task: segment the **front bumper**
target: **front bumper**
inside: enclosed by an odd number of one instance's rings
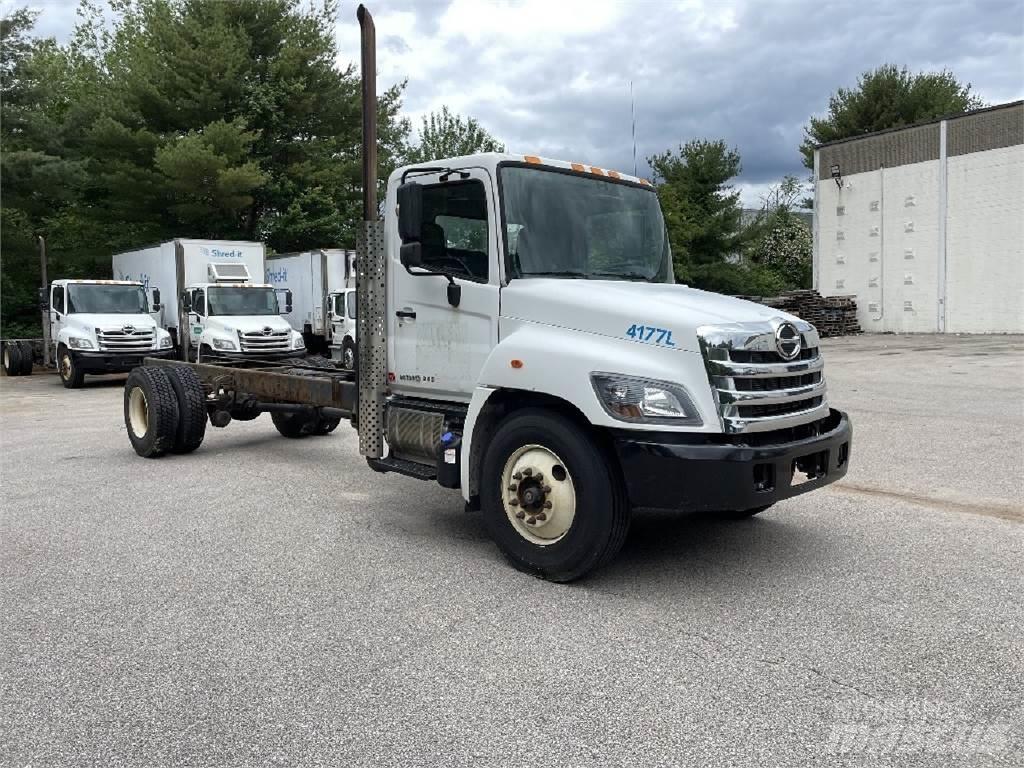
[[[827,417],[821,421],[816,435],[772,443],[769,433],[760,437],[766,444],[754,444],[754,435],[706,435],[671,433],[648,433],[619,430],[614,433],[615,448],[622,468],[632,507],[637,507],[691,511],[744,511],[768,505],[833,483],[847,473],[852,445],[852,423],[845,413],[832,409]],[[795,469],[811,478],[794,485]]]
[[[129,372],[134,368],[142,365],[145,358],[175,359],[175,352],[173,348],[132,352],[83,351],[71,350],[72,359],[77,367],[85,374],[120,373]]]

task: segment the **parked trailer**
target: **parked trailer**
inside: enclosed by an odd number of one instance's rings
[[[460,489],[469,509],[479,510],[494,541],[517,568],[560,582],[579,578],[613,558],[625,539],[634,507],[717,512],[736,519],[756,514],[780,500],[820,488],[845,476],[851,456],[852,426],[847,415],[829,406],[817,331],[799,318],[767,307],[673,284],[671,256],[656,192],[644,180],[604,169],[526,155],[482,154],[398,169],[388,181],[382,222],[376,199],[376,93],[373,22],[361,5],[363,90],[363,221],[358,235],[358,376],[297,364],[279,371],[247,366],[152,365],[135,370],[126,385],[124,407],[129,436],[141,456],[190,448],[207,412],[213,425],[226,424],[235,410],[272,413],[279,431],[289,437],[318,434],[350,413],[361,451],[374,471],[394,472]]]
[[[343,361],[349,369],[353,367],[356,336],[354,314],[346,311],[349,302],[345,298],[355,289],[355,251],[342,249],[318,249],[294,253],[274,254],[266,258],[265,281],[280,290],[290,290],[292,295],[292,311],[284,315],[294,329],[302,334],[308,351]]]

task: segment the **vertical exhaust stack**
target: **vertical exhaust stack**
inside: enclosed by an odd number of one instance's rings
[[[378,217],[377,198],[377,109],[376,86],[375,41],[375,26],[372,16],[365,6],[360,4],[357,11],[357,16],[361,29],[362,123],[362,167],[363,189],[363,221],[376,221]]]
[[[377,199],[377,112],[375,54],[375,28],[371,13],[361,4],[356,13],[361,30],[362,135],[363,220],[357,230],[356,293],[357,297],[357,350],[356,371],[358,400],[353,421],[358,430],[360,453],[372,461],[384,456],[384,421],[386,390],[386,298],[384,224],[379,218]]]

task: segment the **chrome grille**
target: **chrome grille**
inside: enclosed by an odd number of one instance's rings
[[[769,322],[702,327],[697,330],[708,374],[725,431],[731,433],[768,431],[808,423],[829,414],[822,359],[819,352],[819,337],[812,325],[794,322],[802,346],[788,361],[778,349],[779,327],[786,322],[780,318]]]
[[[291,331],[287,330],[272,330],[268,333],[261,331],[239,333],[240,347],[243,353],[264,353],[289,351],[291,347]]]
[[[155,329],[137,329],[131,326],[126,326],[118,328],[95,329],[98,341],[99,351],[118,352],[142,352],[152,350],[154,345],[155,335]]]

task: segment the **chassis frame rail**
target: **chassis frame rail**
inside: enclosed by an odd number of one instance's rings
[[[201,381],[215,392],[219,390],[232,390],[237,398],[247,396],[254,399],[336,409],[350,416],[357,404],[357,390],[353,371],[326,369],[314,366],[303,366],[302,361],[284,362],[269,365],[263,360],[257,368],[252,365],[253,361],[241,361],[234,365],[229,362],[216,364],[187,362],[179,360],[145,358],[144,366],[186,366],[195,371]]]

